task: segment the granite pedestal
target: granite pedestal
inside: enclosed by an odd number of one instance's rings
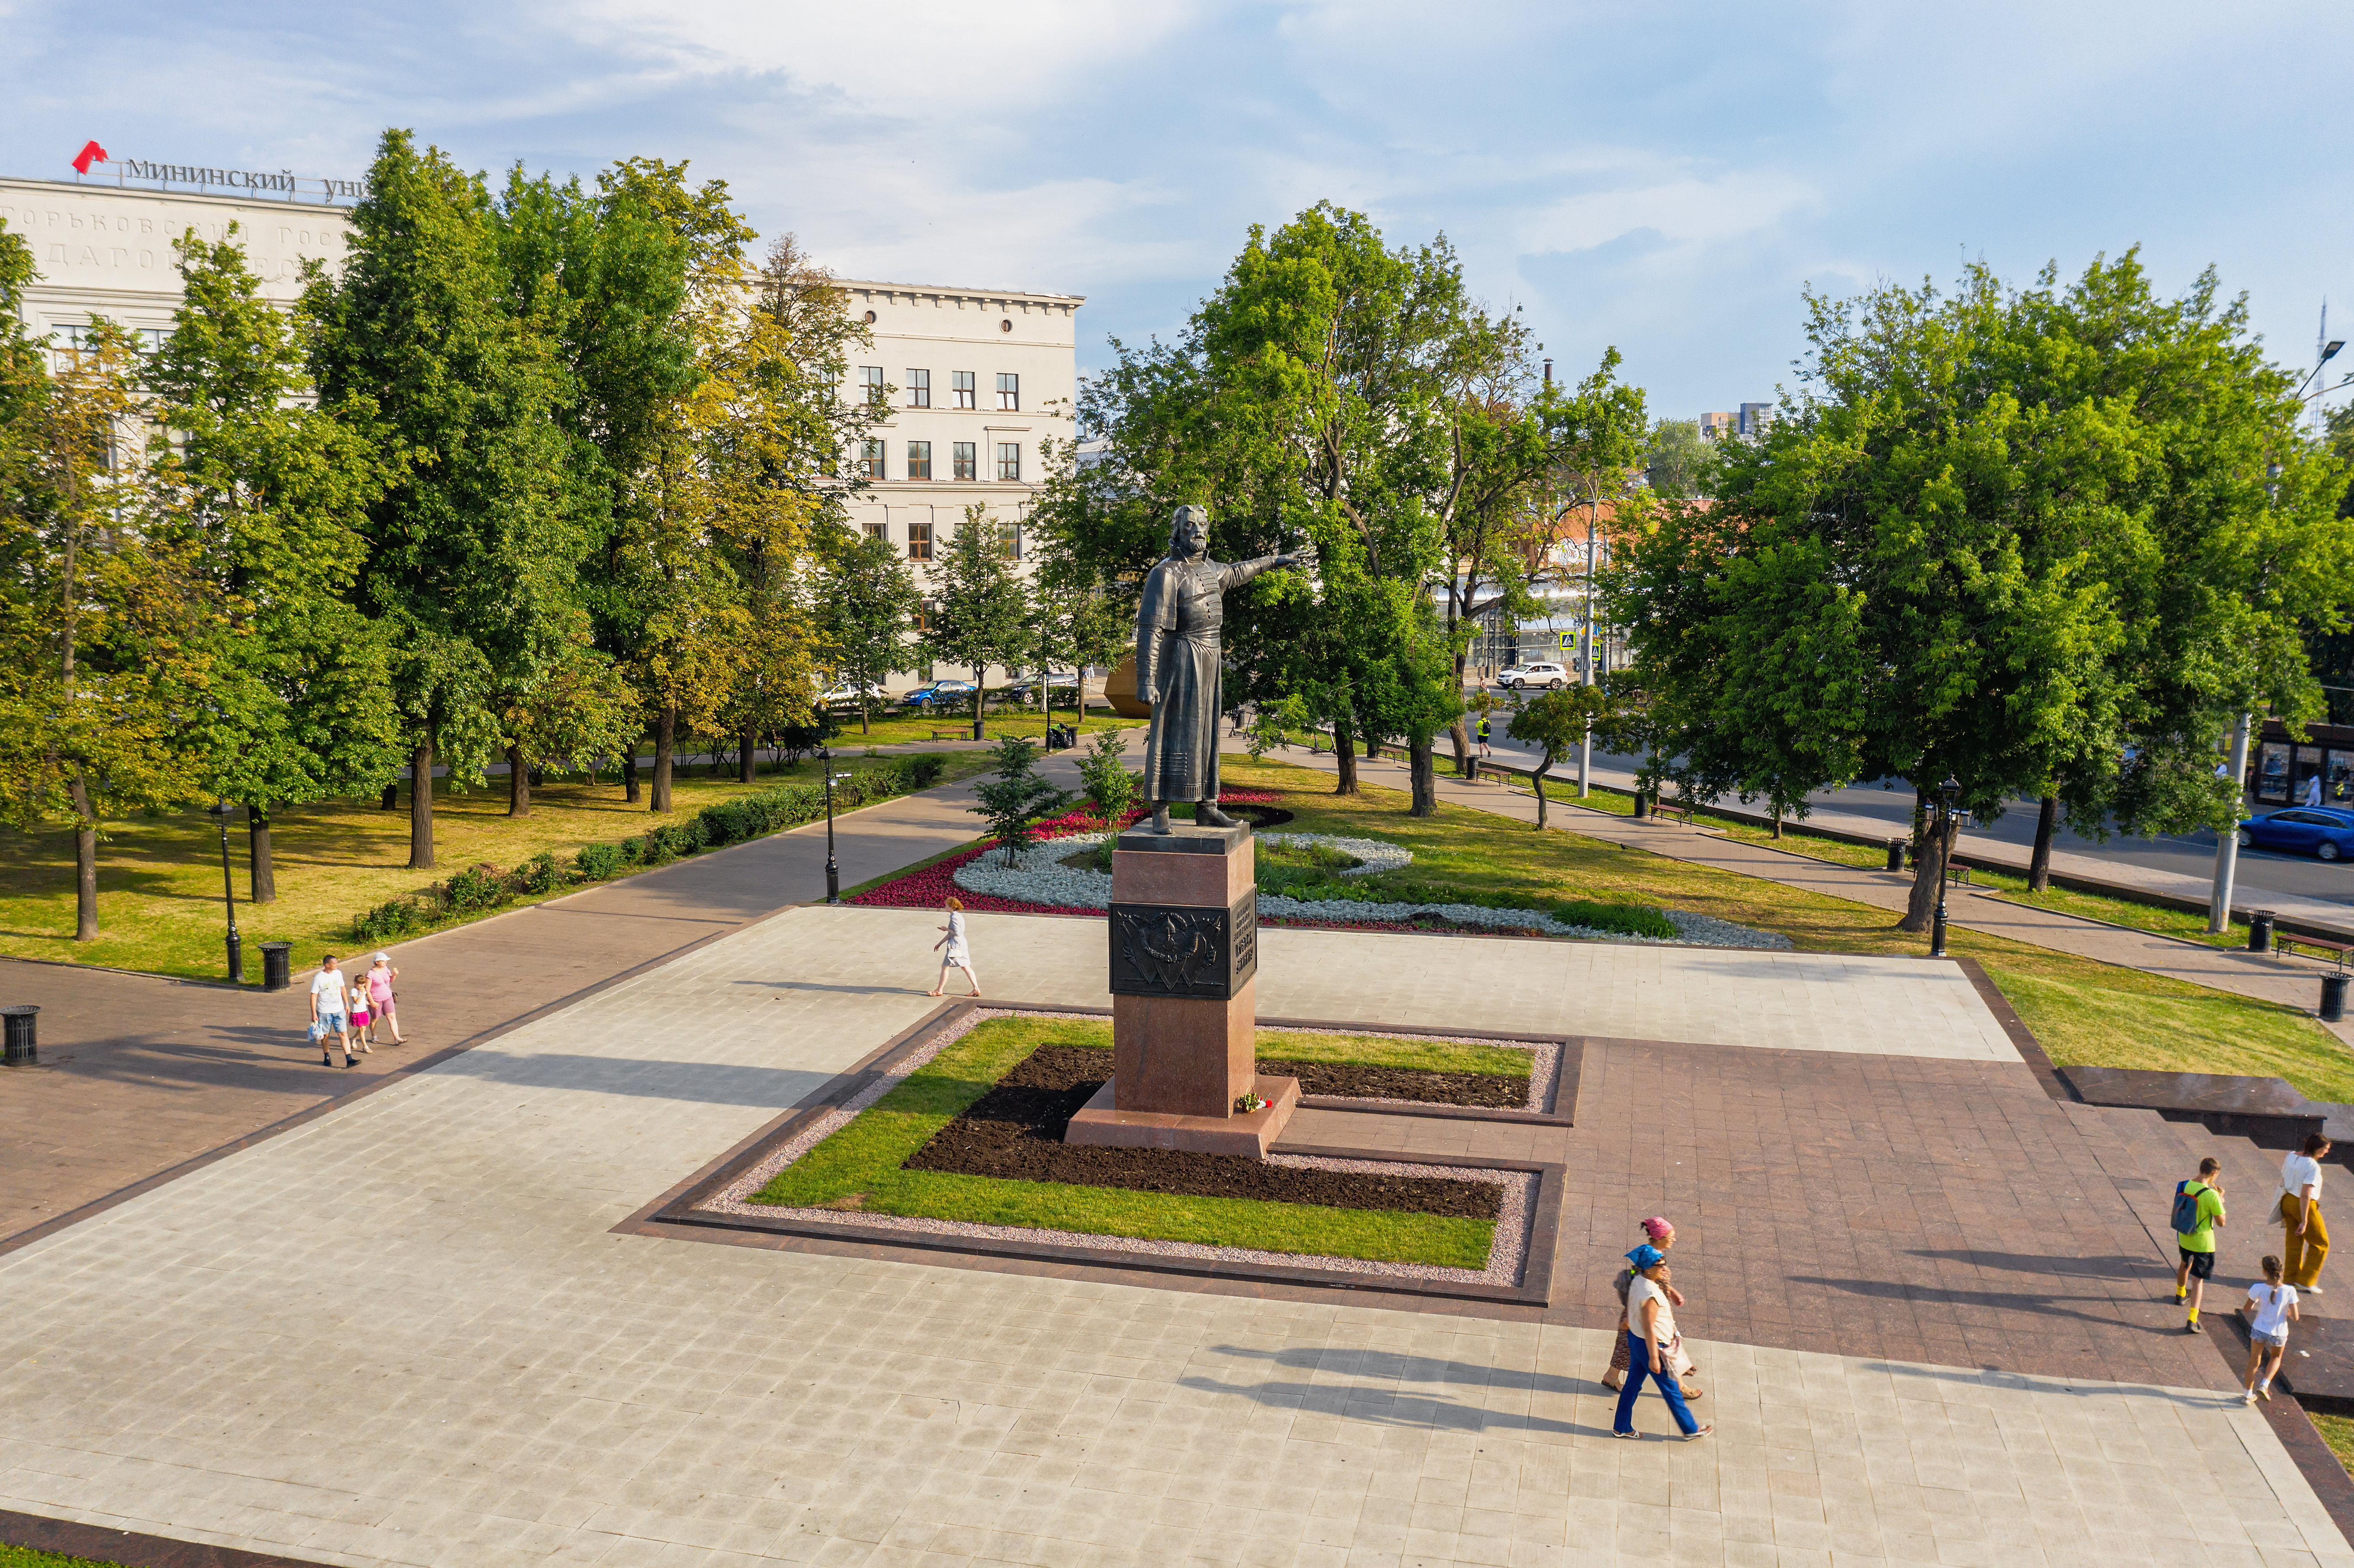
[[[1115,842],[1109,935],[1115,1061],[1113,1080],[1071,1119],[1066,1140],[1073,1143],[1263,1155],[1288,1120],[1299,1097],[1297,1079],[1260,1078],[1255,1073],[1256,893],[1254,844],[1247,826],[1216,829],[1180,823],[1169,834],[1127,832]],[[1235,1103],[1248,1094],[1268,1102],[1260,1111],[1237,1112]]]

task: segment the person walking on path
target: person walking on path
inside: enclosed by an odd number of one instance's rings
[[[2270,1384],[2284,1358],[2290,1323],[2298,1318],[2296,1287],[2285,1282],[2282,1259],[2268,1255],[2262,1261],[2264,1280],[2250,1286],[2244,1310],[2250,1324],[2250,1361],[2244,1382],[2244,1402],[2271,1401]]]
[[[935,997],[943,996],[950,968],[961,969],[972,989],[970,994],[978,998],[981,993],[968,949],[962,907],[960,900],[950,895],[945,902],[949,923],[939,928],[945,935],[935,945],[935,951],[945,948],[938,982],[928,994]]]
[[[388,952],[379,951],[374,955],[365,980],[369,1000],[370,1034],[379,1023],[391,1029],[391,1044],[405,1044],[398,1022],[395,990],[398,970],[391,965]]]
[[[353,1042],[366,1054],[374,1054],[370,1037],[374,1024],[368,1005],[369,999],[364,976],[348,976],[349,1015]]]
[[[336,957],[329,955],[323,958],[320,969],[314,975],[311,990],[311,1011],[313,1032],[322,1050],[322,1065],[334,1065],[327,1044],[327,1037],[334,1034],[344,1050],[345,1068],[356,1065],[351,1049],[349,1020],[345,999],[346,978],[339,971]]]
[[[1713,1425],[1701,1425],[1691,1414],[1672,1367],[1672,1355],[1681,1348],[1670,1298],[1670,1271],[1659,1248],[1646,1244],[1627,1255],[1637,1274],[1630,1283],[1627,1337],[1631,1365],[1619,1395],[1613,1425],[1613,1436],[1626,1439],[1638,1436],[1632,1424],[1634,1405],[1647,1376],[1656,1382],[1684,1439],[1695,1440],[1711,1435]]]
[[[1492,753],[1490,744],[1490,717],[1483,712],[1479,718],[1477,733],[1479,758],[1483,760],[1492,759]]]
[[[2177,1301],[2188,1307],[2185,1332],[2197,1333],[2204,1284],[2212,1275],[2215,1258],[2215,1229],[2225,1223],[2219,1160],[2211,1157],[2201,1160],[2198,1176],[2178,1184],[2170,1222],[2178,1236]]]
[[[2329,1250],[2329,1237],[2319,1206],[2323,1177],[2321,1162],[2332,1150],[2331,1140],[2317,1132],[2306,1138],[2300,1150],[2284,1159],[2277,1207],[2285,1233],[2284,1255],[2286,1282],[2306,1295],[2322,1293],[2317,1278]]]
[[[1602,1382],[1605,1388],[1617,1393],[1622,1386],[1630,1361],[1628,1332],[1628,1297],[1636,1272],[1631,1264],[1618,1275],[1614,1284],[1622,1307],[1611,1361]],[[1663,1253],[1674,1245],[1677,1232],[1665,1217],[1653,1216],[1641,1222],[1641,1228],[1649,1244]],[[1681,1383],[1697,1369],[1685,1358],[1671,1368]],[[1666,1291],[1672,1308],[1681,1308],[1684,1303],[1681,1295],[1671,1287]],[[1684,1397],[1688,1400],[1702,1397],[1703,1390],[1685,1385]]]

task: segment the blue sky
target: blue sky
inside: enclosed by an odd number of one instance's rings
[[[1122,4],[683,5],[642,0],[340,6],[264,1],[106,10],[45,0],[0,0],[9,88],[0,106],[0,172],[58,178],[88,136],[121,155],[355,175],[386,124],[408,125],[473,167],[526,164],[588,174],[617,156],[655,154],[726,179],[764,234],[790,230],[845,274],[1083,293],[1081,367],[1106,361],[1105,337],[1168,333],[1216,281],[1247,231],[1324,197],[1371,212],[1395,244],[1447,233],[1482,298],[1522,305],[1565,376],[1617,344],[1657,412],[1682,416],[1771,397],[1800,351],[1801,287],[1849,293],[1880,280],[1950,279],[1968,254],[2015,278],[2139,243],[2161,287],[2181,289],[2209,262],[2251,305],[2275,358],[2307,365],[2322,297],[2354,329],[2354,251],[2342,82],[2354,65],[2354,5],[2077,4],[1892,5]]]

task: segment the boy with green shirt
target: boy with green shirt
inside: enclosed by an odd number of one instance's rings
[[[2201,1160],[2197,1178],[2177,1185],[2175,1218],[2179,1259],[2177,1280],[2177,1300],[2189,1306],[2185,1332],[2197,1333],[2203,1286],[2213,1271],[2216,1247],[2214,1230],[2225,1223],[2219,1160],[2211,1157]],[[2178,1227],[2185,1216],[2195,1220],[2191,1229],[2184,1231]]]

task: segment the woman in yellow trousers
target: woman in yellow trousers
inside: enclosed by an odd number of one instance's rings
[[[2285,1231],[2284,1249],[2285,1277],[2302,1293],[2311,1294],[2322,1290],[2317,1280],[2329,1249],[2328,1234],[2319,1205],[2322,1182],[2321,1160],[2331,1151],[2331,1140],[2317,1133],[2307,1136],[2299,1151],[2284,1159],[2277,1213]]]

